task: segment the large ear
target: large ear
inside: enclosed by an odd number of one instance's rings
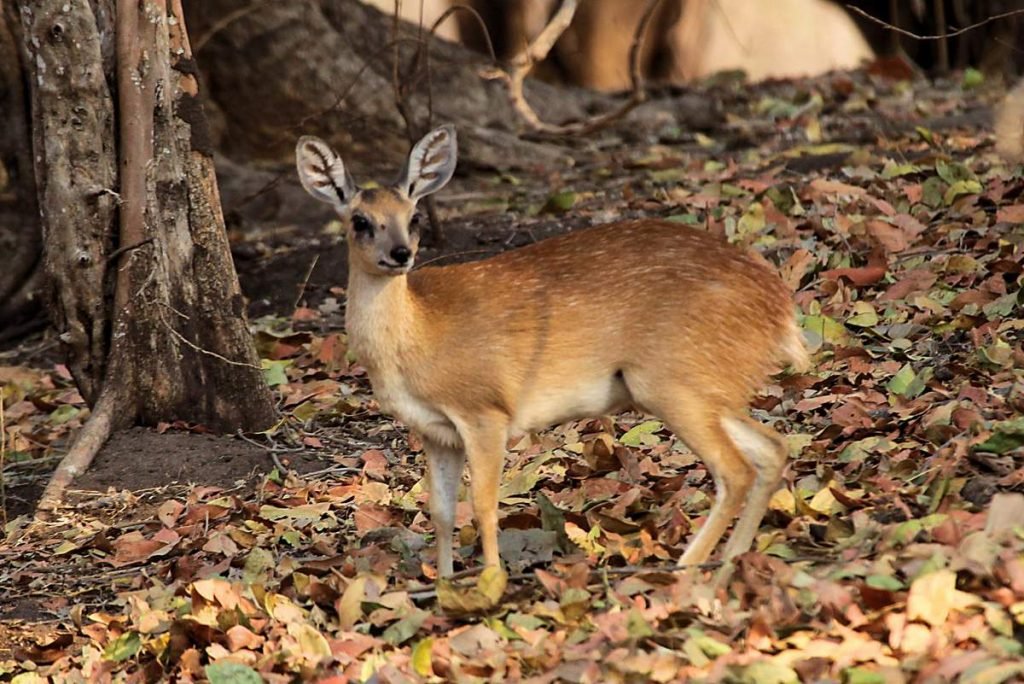
[[[414,202],[423,197],[439,190],[449,182],[454,172],[457,161],[457,144],[455,127],[450,124],[435,129],[424,136],[411,150],[400,186]]]
[[[302,136],[296,144],[296,166],[301,183],[307,192],[318,200],[332,204],[340,209],[348,204],[357,191],[356,185],[346,170],[341,157],[332,150],[330,146],[320,139],[312,136]]]

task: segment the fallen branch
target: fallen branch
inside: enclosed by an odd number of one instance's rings
[[[526,99],[524,92],[524,82],[536,63],[544,61],[559,38],[572,22],[579,0],[563,0],[558,10],[538,36],[518,55],[511,61],[509,70],[495,68],[484,70],[480,75],[490,80],[500,80],[506,83],[513,108],[535,132],[552,135],[583,135],[603,128],[619,120],[647,99],[640,61],[643,43],[647,28],[660,0],[649,0],[635,32],[630,51],[630,71],[632,90],[628,99],[618,108],[585,121],[559,125],[544,122]]]
[[[997,20],[1014,16],[1024,14],[1024,9],[1013,10],[990,16],[983,20],[956,30],[934,35],[925,35],[917,34],[894,25],[872,15],[858,7],[846,3],[846,8],[883,27],[894,32],[917,40],[942,41],[977,29]]]
[[[105,387],[91,414],[72,446],[54,472],[37,505],[35,517],[37,522],[46,520],[50,514],[60,507],[66,489],[75,478],[86,470],[111,434],[114,414],[117,404],[114,392]]]
[[[606,577],[621,576],[632,576],[645,574],[664,573],[672,574],[692,569],[705,570],[712,570],[724,567],[728,564],[720,559],[701,563],[679,564],[672,562],[647,566],[639,565],[631,565],[619,567],[601,567],[593,568],[588,571],[588,587],[604,585]],[[436,598],[436,589],[431,588],[409,593],[409,598],[414,601],[432,600]],[[787,564],[824,562],[830,559],[806,555],[780,560]],[[454,573],[450,579],[454,581],[476,576],[481,573],[484,568],[480,566]],[[509,575],[508,582],[539,581],[535,571]]]

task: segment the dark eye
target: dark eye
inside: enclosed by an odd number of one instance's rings
[[[364,235],[372,233],[373,227],[371,222],[364,216],[356,213],[352,218],[352,223],[354,231],[358,234],[364,234]]]
[[[417,231],[420,230],[424,221],[424,218],[422,214],[417,212],[418,213],[414,213],[410,220],[410,228]]]

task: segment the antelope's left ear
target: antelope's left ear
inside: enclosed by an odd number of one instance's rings
[[[427,134],[415,145],[411,151],[399,186],[413,202],[442,188],[450,181],[457,163],[457,144],[455,127],[450,124],[435,129]]]

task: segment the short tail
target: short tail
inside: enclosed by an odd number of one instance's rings
[[[995,120],[996,149],[1005,158],[1012,161],[1024,161],[1024,81],[1020,81],[1007,95],[996,111]]]
[[[801,373],[808,371],[811,367],[811,360],[802,331],[794,319],[791,319],[787,333],[781,348],[782,356],[781,360],[788,364],[794,372]]]

